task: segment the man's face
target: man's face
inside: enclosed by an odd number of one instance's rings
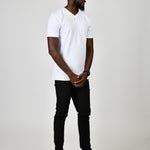
[[[78,8],[83,11],[84,11],[85,7],[84,6],[86,1],[84,0],[74,0],[74,3],[77,7]]]

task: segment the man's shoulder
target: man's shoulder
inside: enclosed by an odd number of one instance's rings
[[[52,11],[51,12],[49,16],[49,18],[50,18],[59,22],[60,24],[62,22],[64,14],[63,16],[63,8],[58,8],[60,9],[56,9]]]

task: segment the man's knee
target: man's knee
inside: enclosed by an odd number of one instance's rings
[[[55,114],[55,117],[61,117],[66,118],[68,115],[68,111],[59,111],[57,110]]]
[[[89,118],[89,117],[91,114],[91,109],[87,110],[89,111],[83,112],[78,112],[78,117],[81,118]]]

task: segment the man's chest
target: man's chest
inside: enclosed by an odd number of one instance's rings
[[[86,38],[88,31],[88,24],[86,20],[82,17],[64,17],[64,18],[61,24],[61,28],[60,32],[64,34],[72,33],[73,34],[80,34],[81,36],[85,36]]]

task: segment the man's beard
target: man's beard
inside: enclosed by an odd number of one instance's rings
[[[85,10],[84,4],[83,6],[81,5],[84,0],[80,3],[76,0],[74,0],[74,4],[78,7],[77,8],[83,11]]]

